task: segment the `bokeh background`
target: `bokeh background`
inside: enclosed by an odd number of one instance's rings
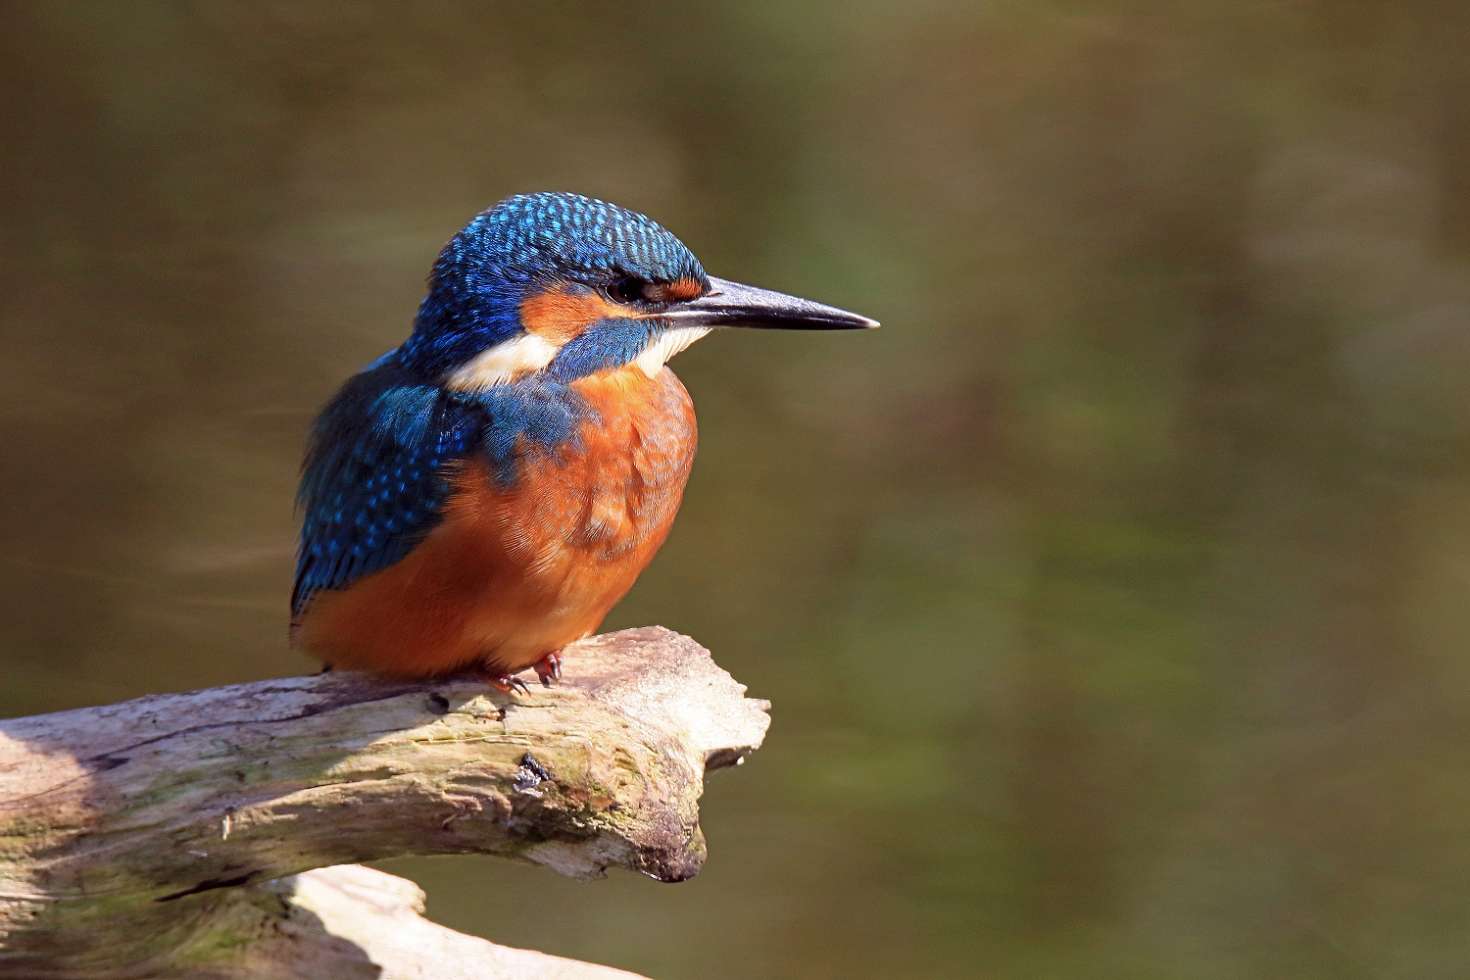
[[[267,2],[6,4],[0,10],[0,330],[5,545],[0,555],[0,714],[27,713],[313,669],[284,646],[297,460],[309,418],[342,379],[405,335],[436,248],[475,211],[516,190],[574,189],[648,211],[686,239],[715,273],[821,298],[883,319],[874,335],[718,335],[676,362],[702,413],[702,453],[673,539],[608,625],[661,623],[693,634],[775,711],[770,742],[743,770],[714,777],[704,811],[712,858],[698,880],[671,888],[625,874],[593,885],[469,857],[393,863],[427,887],[436,919],[492,938],[668,977],[1459,977],[1470,962],[1470,209],[1470,7],[1445,1],[875,3],[344,5]]]

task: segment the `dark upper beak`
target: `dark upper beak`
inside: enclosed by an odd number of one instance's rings
[[[679,326],[734,327],[818,330],[865,329],[879,327],[878,321],[845,310],[773,291],[710,277],[711,291],[695,300],[679,303],[659,315]]]

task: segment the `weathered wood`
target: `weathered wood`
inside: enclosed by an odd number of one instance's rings
[[[423,918],[424,894],[414,883],[357,864],[308,871],[264,885],[230,889],[211,917],[211,927],[148,971],[149,980],[237,980],[241,978],[309,978],[325,980],[379,980],[383,978],[422,978],[428,980],[636,980],[637,975],[607,967],[501,946],[439,926]]]
[[[0,976],[291,976],[252,966],[342,943],[369,969],[391,929],[372,929],[372,908],[411,922],[413,901],[387,875],[338,868],[281,881],[309,869],[409,854],[487,853],[541,864],[583,878],[617,865],[669,882],[695,875],[706,857],[697,808],[705,770],[738,763],[761,743],[768,721],[766,703],[754,701],[690,639],[655,627],[592,638],[569,649],[565,683],[509,698],[470,680],[404,684],[346,673],[259,682],[0,722]],[[494,946],[418,921],[447,948],[470,943],[484,956]],[[305,929],[335,889],[332,926]],[[437,962],[435,975],[496,976],[490,969],[454,974]],[[371,899],[366,873],[383,894]]]

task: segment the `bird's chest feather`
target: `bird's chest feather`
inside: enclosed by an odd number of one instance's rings
[[[517,442],[513,459],[497,481],[487,466],[470,464],[456,480],[447,515],[451,525],[471,520],[527,577],[560,582],[580,569],[596,577],[599,567],[635,564],[640,571],[669,531],[690,471],[697,441],[694,408],[684,387],[668,369],[651,378],[633,365],[625,369],[580,379],[570,386],[578,402],[578,419],[565,438],[548,446],[522,438]]]
[[[637,368],[575,381],[568,402],[540,402],[539,414],[499,403],[500,419],[516,426],[505,440],[487,437],[487,448],[453,467],[441,522],[402,559],[344,591],[322,591],[301,620],[300,642],[335,664],[418,677],[441,673],[478,661],[511,672],[594,630],[652,559],[672,525],[695,453],[696,431],[692,404],[680,381],[666,368],[651,378]]]

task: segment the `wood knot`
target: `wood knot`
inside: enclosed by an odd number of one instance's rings
[[[519,769],[513,785],[515,790],[519,792],[531,792],[544,781],[549,781],[553,779],[552,773],[534,757],[531,752],[527,751],[520,760]]]

